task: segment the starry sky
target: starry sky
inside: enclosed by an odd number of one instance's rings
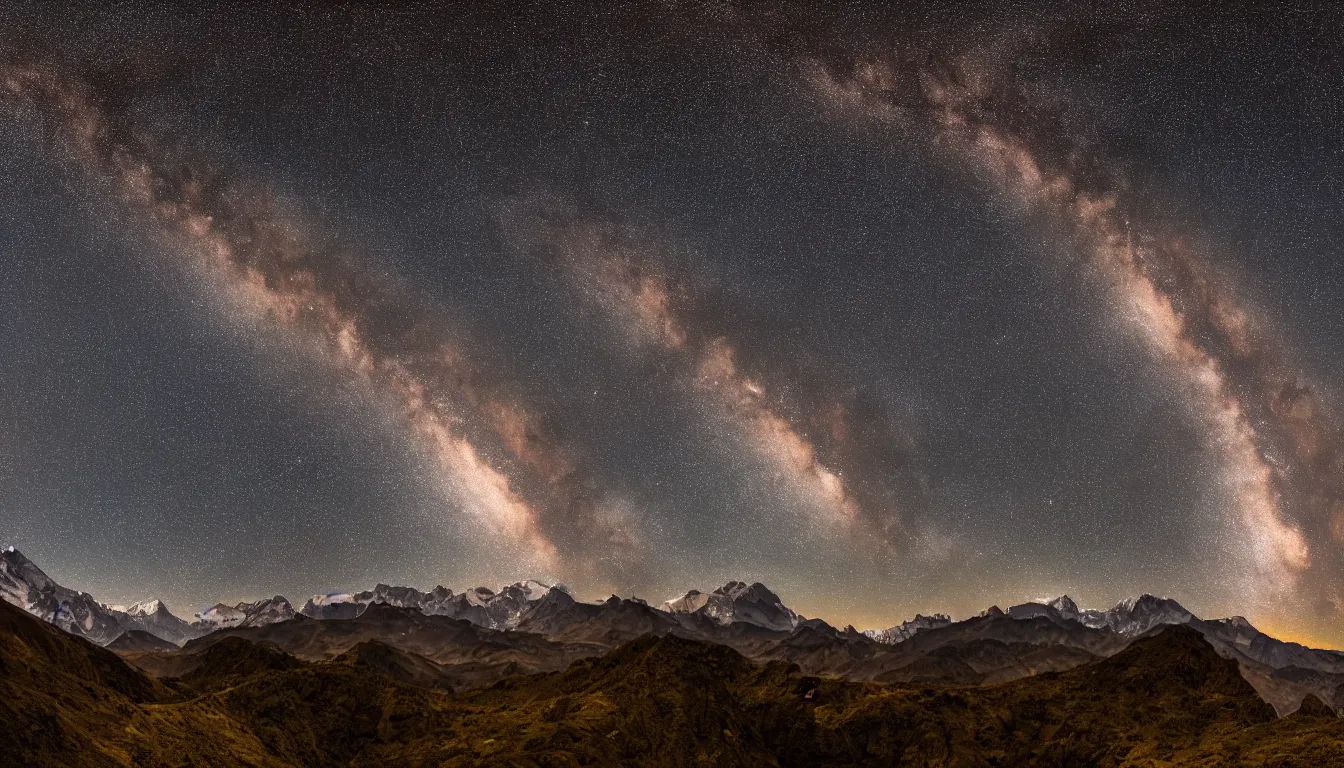
[[[183,617],[216,602],[367,588],[377,582],[458,588],[530,578],[566,582],[580,597],[639,596],[654,602],[735,579],[762,580],[805,616],[881,628],[923,611],[956,615],[1064,593],[1097,608],[1145,592],[1172,596],[1201,616],[1242,615],[1281,638],[1344,648],[1344,13],[1294,3],[1232,10],[1213,3],[828,5],[667,1],[615,5],[493,2],[389,7],[328,3],[188,11],[155,3],[0,4],[0,534],[62,582],[113,604],[158,595]]]

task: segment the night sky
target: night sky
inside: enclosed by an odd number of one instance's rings
[[[1214,3],[927,5],[918,11],[784,3],[467,4],[394,8],[320,5],[208,11],[122,1],[104,4],[4,3],[0,21],[0,534],[63,583],[115,604],[157,595],[184,617],[217,601],[369,588],[377,582],[460,589],[532,578],[563,581],[585,599],[614,593],[656,601],[737,579],[764,581],[801,614],[881,628],[923,611],[957,615],[1063,593],[1097,608],[1146,592],[1174,597],[1200,616],[1242,615],[1281,638],[1344,648],[1344,13],[1287,3],[1234,12]]]

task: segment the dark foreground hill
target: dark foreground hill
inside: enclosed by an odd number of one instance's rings
[[[619,766],[1156,765],[1344,766],[1344,722],[1314,700],[1302,713],[1278,720],[1229,660],[1222,657],[1194,630],[1178,626],[1139,640],[1113,657],[1073,669],[986,687],[928,687],[848,682],[805,675],[786,661],[758,666],[730,648],[672,636],[640,638],[599,657],[579,660],[563,671],[507,678],[489,687],[454,694],[442,688],[433,661],[382,645],[360,645],[330,662],[307,663],[275,648],[235,637],[201,648],[182,677],[155,682],[102,649],[0,603],[0,763],[30,766],[399,766]]]
[[[177,646],[143,630],[132,629],[126,631],[104,647],[118,653],[149,652],[153,651],[170,653],[178,650]]]

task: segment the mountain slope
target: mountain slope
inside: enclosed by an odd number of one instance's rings
[[[579,603],[566,593],[558,590],[553,590],[530,606],[522,615],[516,625],[519,632],[530,632],[563,642],[591,644],[597,650],[606,650],[644,635],[653,634],[657,635],[668,634],[684,627],[674,617],[650,607],[646,603],[612,597],[600,604]]]
[[[1306,725],[1285,727],[1238,674],[1235,662],[1222,658],[1194,631],[1178,627],[1142,640],[1115,657],[1064,673],[1044,675],[990,688],[949,690],[853,683],[801,675],[782,662],[759,667],[729,649],[671,636],[640,639],[599,658],[578,661],[563,673],[517,678],[465,695],[453,742],[425,739],[372,753],[389,759],[395,754],[441,765],[669,765],[776,766],[837,765],[1085,765],[1230,764],[1232,752],[1272,754],[1287,743],[1316,758],[1310,765],[1344,765],[1344,722],[1307,714]]]
[[[309,663],[242,638],[271,627],[236,632],[212,643],[193,642],[183,653],[197,656],[199,665],[171,691],[129,668],[109,652],[42,623],[10,606],[0,605],[0,710],[0,756],[32,766],[409,766],[554,765],[639,766],[1154,765],[1344,766],[1344,722],[1313,700],[1302,714],[1279,720],[1238,673],[1236,661],[1219,656],[1197,631],[1179,625],[1141,638],[1110,659],[985,688],[949,688],[862,683],[805,675],[783,661],[758,666],[727,647],[676,637],[645,637],[557,672],[515,677],[459,695],[407,682],[430,662],[366,641],[333,661]],[[355,624],[299,619],[297,625]]]
[[[454,677],[440,665],[420,655],[409,653],[377,640],[368,640],[360,643],[334,659],[335,663],[342,664],[371,671],[400,682],[423,687],[451,689],[454,683]]]
[[[404,652],[423,657],[441,666],[456,686],[482,685],[512,674],[561,669],[576,658],[601,652],[602,648],[553,641],[535,634],[491,630],[460,619],[426,615],[415,609],[375,603],[368,606],[357,618],[345,620],[317,620],[301,616],[289,621],[258,627],[221,630],[186,644],[184,654],[190,654],[231,637],[274,646],[307,662],[333,659],[368,641],[376,641]]]
[[[664,602],[659,608],[665,612],[676,614],[696,614],[706,616],[721,624],[747,623],[773,630],[788,631],[796,627],[802,618],[784,604],[777,595],[759,582],[748,584],[738,581],[731,581],[707,595],[693,589],[680,598]]]
[[[228,606],[221,603],[201,613],[193,625],[176,618],[160,600],[145,601],[122,610],[100,604],[89,595],[62,586],[12,547],[0,552],[0,597],[44,620],[101,644],[123,639],[114,649],[141,669],[163,676],[180,675],[191,663],[131,631],[178,643],[217,631],[248,630],[276,624],[275,641],[286,650],[309,660],[329,659],[366,640],[376,640],[444,666],[457,686],[485,684],[510,674],[559,668],[578,657],[599,654],[645,634],[670,634],[730,646],[754,661],[788,660],[807,673],[837,675],[856,680],[980,685],[1068,669],[1117,652],[1137,637],[1158,627],[1177,624],[1196,628],[1223,656],[1237,660],[1243,675],[1280,714],[1294,713],[1308,694],[1337,709],[1344,704],[1344,653],[1313,649],[1267,637],[1243,618],[1201,620],[1174,600],[1147,595],[1121,602],[1107,611],[1083,610],[1067,595],[1041,603],[1024,603],[957,622],[943,615],[921,616],[879,632],[840,631],[817,619],[802,619],[763,584],[732,581],[709,594],[693,591],[656,609],[640,601],[613,597],[600,603],[578,603],[564,587],[523,580],[494,591],[481,586],[458,594],[442,586],[428,592],[383,584],[362,592],[314,597],[298,614],[283,596]],[[304,613],[338,624],[327,628],[313,627]],[[441,622],[454,619],[487,631],[477,632]],[[381,607],[368,618],[346,627],[348,621],[362,619],[369,606]],[[414,616],[434,616],[440,623],[418,621]],[[514,636],[488,630],[520,629]],[[268,643],[265,633],[251,638]]]
[[[241,602],[232,606],[219,603],[197,615],[197,621],[192,625],[203,633],[223,628],[257,626],[289,620],[294,617],[295,612],[288,600],[282,596],[277,596],[252,602]]]
[[[920,631],[951,625],[952,621],[949,616],[942,614],[935,614],[931,616],[925,616],[917,614],[914,618],[884,630],[867,630],[863,634],[879,642],[887,644],[896,644],[908,639]]]
[[[173,644],[178,645],[205,633],[206,629],[194,626],[172,614],[165,603],[156,599],[134,605],[125,612],[131,619],[129,623],[138,629]]]
[[[0,599],[75,635],[81,636],[101,645],[111,642],[130,629],[138,629],[176,645],[201,634],[205,631],[175,617],[159,599],[138,603],[123,611],[97,602],[91,595],[62,586],[53,580],[35,564],[11,546],[0,552]]]
[[[109,650],[119,654],[133,652],[158,651],[176,651],[178,647],[174,644],[142,630],[128,630],[105,647]]]
[[[6,602],[30,613],[72,634],[81,636],[99,644],[107,643],[121,635],[130,623],[130,616],[101,606],[92,596],[61,586],[12,546],[0,552],[0,597]]]
[[[70,766],[120,764],[127,755],[108,735],[136,713],[136,705],[157,701],[169,695],[162,686],[131,668],[111,652],[36,619],[8,603],[0,602],[0,724],[0,754],[13,764],[31,766]]]

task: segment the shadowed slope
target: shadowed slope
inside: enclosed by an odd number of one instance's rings
[[[452,680],[449,674],[439,665],[421,656],[400,650],[388,644],[375,640],[368,640],[357,645],[334,660],[337,663],[367,670],[404,683],[426,687],[452,689]]]
[[[143,630],[132,629],[125,632],[106,646],[106,648],[119,654],[135,652],[156,651],[172,652],[178,650],[178,646]]]
[[[0,724],[0,759],[27,766],[76,766],[113,764],[120,756],[118,748],[106,735],[135,713],[137,703],[151,702],[169,695],[165,688],[128,666],[115,654],[38,620],[8,603],[0,602]]]
[[[510,679],[466,696],[455,743],[407,745],[418,758],[450,765],[507,764],[696,765],[1148,765],[1155,761],[1227,763],[1224,741],[1245,741],[1236,749],[1264,747],[1272,751],[1279,734],[1273,711],[1238,674],[1235,662],[1220,657],[1196,632],[1178,627],[1139,642],[1114,658],[1062,673],[1053,673],[988,688],[934,689],[852,683],[801,675],[790,664],[774,663],[759,668],[731,650],[671,636],[640,639],[600,658],[576,662],[565,673]],[[1344,744],[1326,723],[1304,737],[1309,744],[1344,761]]]
[[[183,650],[190,655],[231,636],[276,647],[304,661],[331,660],[370,640],[437,663],[454,688],[487,684],[509,675],[562,669],[574,659],[603,652],[604,646],[555,642],[535,634],[487,629],[461,619],[423,614],[419,610],[374,603],[356,618],[345,620],[315,620],[300,615],[291,620],[259,627],[225,629],[186,644]],[[172,670],[172,659],[135,660],[146,669],[151,662],[158,665],[155,670]]]
[[[1238,672],[1236,660],[1221,657],[1195,630],[1177,626],[1143,638],[1110,659],[988,687],[937,688],[852,682],[806,675],[786,661],[758,666],[730,648],[671,635],[641,638],[601,656],[579,660],[561,672],[516,676],[458,695],[427,687],[434,663],[375,641],[363,641],[332,661],[305,662],[277,649],[230,635],[177,654],[195,665],[170,691],[131,669],[112,654],[12,609],[0,614],[0,710],[8,727],[0,730],[0,756],[33,766],[411,766],[553,765],[654,766],[1165,765],[1344,766],[1344,722],[1313,698],[1301,714],[1279,720]]]
[[[226,637],[219,642],[207,646],[192,656],[191,669],[181,676],[181,682],[194,690],[200,691],[225,687],[235,684],[246,678],[270,671],[285,671],[303,667],[303,662],[279,649],[269,645],[251,642],[237,637]]]

